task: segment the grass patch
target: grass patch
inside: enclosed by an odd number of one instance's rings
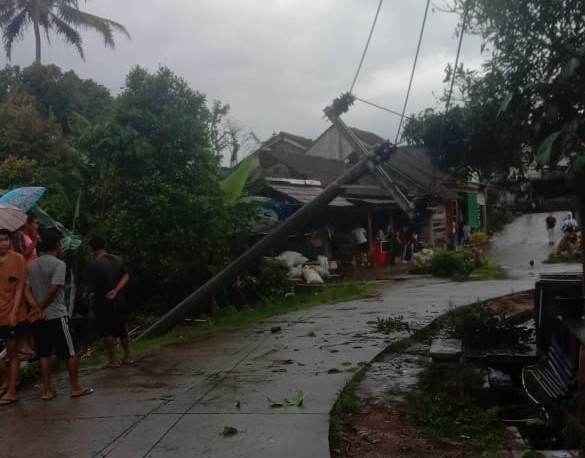
[[[576,255],[563,255],[551,254],[547,259],[542,262],[545,264],[569,264],[582,262],[580,256]]]
[[[450,444],[455,444],[472,456],[485,456],[485,452],[493,452],[504,449],[504,433],[502,425],[498,421],[498,407],[482,408],[472,397],[465,395],[460,395],[441,390],[428,391],[423,389],[409,396],[409,406],[411,410],[408,417],[427,438],[438,442],[449,441]]]
[[[188,341],[194,338],[219,332],[235,330],[271,317],[293,311],[312,307],[321,304],[342,302],[365,297],[371,294],[374,290],[374,286],[366,283],[346,283],[342,284],[332,285],[314,292],[301,292],[292,297],[269,301],[247,309],[239,310],[230,307],[222,309],[218,315],[211,321],[190,326],[181,326],[164,335],[150,339],[142,339],[131,342],[131,347],[134,357],[138,358],[157,348],[174,343]],[[107,360],[106,351],[97,343],[90,355],[81,358],[81,365],[85,367],[103,364]]]
[[[349,381],[345,385],[340,391],[337,399],[330,413],[330,425],[329,432],[330,450],[335,451],[340,445],[342,441],[342,436],[344,429],[344,423],[348,416],[355,414],[359,411],[359,399],[357,393],[357,389],[369,370],[370,365],[366,364],[359,369]]]
[[[485,257],[480,260],[480,265],[474,268],[470,276],[471,279],[476,280],[485,280],[502,279],[506,277],[506,270],[502,267],[494,263],[490,258]]]

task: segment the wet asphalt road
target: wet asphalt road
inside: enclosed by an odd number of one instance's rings
[[[73,457],[328,457],[329,412],[339,390],[363,362],[369,361],[387,345],[387,337],[376,332],[372,325],[377,317],[401,316],[415,325],[424,325],[451,307],[532,288],[539,271],[577,270],[578,266],[545,266],[540,263],[548,251],[543,214],[519,218],[508,230],[495,238],[491,253],[510,268],[512,278],[507,280],[461,283],[425,278],[382,284],[380,297],[317,307],[280,316],[234,332],[219,334],[164,348],[130,366],[107,370],[83,370],[82,383],[97,389],[94,395],[80,399],[69,399],[64,375],[57,377],[60,396],[49,402],[41,402],[39,388],[31,387],[21,392],[21,402],[0,411],[0,440],[3,458],[34,456],[50,458]],[[303,407],[272,408],[267,400],[293,396],[299,389],[305,394]],[[226,439],[220,435],[225,425],[238,429],[239,433]],[[282,332],[271,334],[271,326],[282,326]],[[530,258],[536,261],[535,269],[527,265]]]

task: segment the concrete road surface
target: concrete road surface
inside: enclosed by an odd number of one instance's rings
[[[514,278],[508,280],[459,283],[428,278],[383,284],[379,297],[311,308],[283,315],[234,332],[219,334],[164,348],[134,364],[117,369],[83,370],[81,382],[96,389],[95,395],[79,399],[69,399],[64,375],[60,375],[57,385],[60,396],[49,402],[41,401],[39,388],[31,387],[20,393],[20,402],[0,411],[0,436],[1,456],[5,458],[31,456],[47,458],[78,457],[238,457],[270,458],[329,457],[329,414],[338,392],[361,364],[370,360],[387,345],[387,337],[376,332],[371,324],[377,317],[402,317],[415,325],[422,326],[451,307],[532,288],[536,274],[542,270],[567,270],[566,266],[538,266],[533,269],[521,262],[524,256],[537,256],[547,244],[541,216],[532,215],[532,223],[525,216],[494,242],[507,248],[494,248],[513,270]],[[271,407],[267,398],[280,399],[293,396],[299,389],[305,393],[303,407]],[[238,429],[236,436],[225,438],[220,434],[226,425]],[[272,326],[281,326],[282,332],[270,333]]]

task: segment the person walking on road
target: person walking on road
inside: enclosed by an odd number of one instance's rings
[[[23,298],[23,294],[26,272],[26,265],[23,256],[10,250],[10,240],[11,232],[0,227],[0,339],[5,341],[9,361],[8,368],[4,367],[4,362],[0,360],[0,377],[4,379],[0,384],[0,405],[8,405],[18,401],[16,387],[20,365],[18,346],[18,341],[24,334],[26,315]]]
[[[92,394],[94,390],[80,386],[78,377],[79,361],[74,341],[69,327],[68,312],[65,302],[65,295],[66,265],[59,257],[61,253],[60,235],[55,229],[43,236],[40,250],[45,253],[35,260],[28,269],[26,280],[25,295],[37,319],[32,326],[35,339],[37,357],[39,357],[43,387],[42,399],[48,401],[53,399],[57,393],[51,383],[50,370],[50,358],[54,352],[58,358],[66,359],[70,381],[70,397],[75,398]]]
[[[122,363],[127,364],[133,363],[130,351],[127,326],[125,288],[129,281],[129,276],[119,258],[106,252],[105,240],[100,237],[93,237],[89,243],[96,259],[88,266],[85,281],[93,293],[93,308],[98,335],[103,338],[109,360],[106,367],[115,368],[120,366],[120,362],[115,353],[116,339],[119,339],[124,353]]]
[[[556,224],[556,218],[554,217],[552,211],[545,220],[548,238],[548,244],[550,245],[554,245],[555,243],[554,239],[554,235]]]

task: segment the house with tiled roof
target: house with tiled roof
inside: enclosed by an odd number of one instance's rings
[[[256,151],[258,167],[264,178],[264,194],[278,203],[278,208],[274,210],[275,218],[284,219],[303,204],[313,199],[334,180],[350,168],[355,161],[359,159],[348,141],[332,127],[314,141],[283,132],[274,135]],[[460,196],[444,174],[434,170],[430,157],[423,147],[400,146],[384,166],[386,172],[395,184],[414,206],[416,215],[416,229],[421,239],[428,245],[447,244],[452,235],[452,228],[460,218],[460,208],[455,208]],[[332,201],[325,210],[312,221],[307,222],[306,233],[311,233],[315,227],[332,227],[339,231],[349,232],[353,223],[358,222],[366,227],[372,241],[379,228],[386,232],[388,225],[398,229],[408,224],[409,217],[394,200],[390,192],[381,185],[374,175],[375,171],[365,175],[355,183],[346,187],[342,195]],[[384,140],[380,136],[363,130],[352,128],[357,137],[370,149]]]

